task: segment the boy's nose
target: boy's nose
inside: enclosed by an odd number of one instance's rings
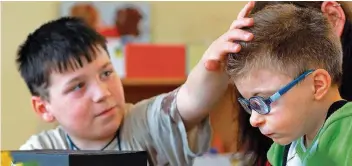
[[[98,82],[95,87],[97,88],[94,88],[93,99],[94,102],[99,102],[104,100],[109,96],[111,95],[110,91],[108,87],[105,83],[101,82]]]
[[[250,124],[254,127],[258,127],[262,126],[265,122],[265,120],[263,116],[263,115],[260,114],[255,111],[252,111],[250,118]]]

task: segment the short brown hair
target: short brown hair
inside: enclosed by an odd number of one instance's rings
[[[254,34],[254,39],[249,42],[239,42],[242,47],[241,51],[236,54],[231,54],[228,59],[227,67],[227,71],[230,76],[235,79],[245,76],[250,70],[255,69],[268,68],[277,70],[293,78],[310,69],[316,69],[320,68],[328,71],[332,78],[332,83],[340,84],[342,74],[342,50],[339,37],[333,33],[331,26],[327,20],[320,11],[312,8],[299,8],[289,4],[270,5],[258,12],[249,16],[254,18],[254,26],[244,29]]]

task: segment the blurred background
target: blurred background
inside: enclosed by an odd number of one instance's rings
[[[210,43],[227,30],[230,25],[246,2],[152,2],[134,3],[112,2],[97,2],[85,4],[73,2],[1,2],[1,80],[1,112],[1,149],[17,149],[32,135],[46,129],[53,127],[57,124],[45,124],[33,113],[30,103],[30,95],[15,66],[16,49],[26,38],[28,34],[47,21],[63,16],[72,15],[82,17],[108,39],[109,52],[116,69],[122,77],[127,102],[134,103],[142,99],[173,90],[184,82],[189,72],[200,58]],[[228,143],[233,137],[234,131],[229,129],[234,117],[230,117],[225,113],[213,115],[214,119],[221,119],[221,116],[231,118],[228,122],[223,121],[213,125],[227,129],[222,132],[229,135]],[[219,108],[219,109],[230,112],[232,108]]]

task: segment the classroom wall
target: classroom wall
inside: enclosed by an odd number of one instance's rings
[[[54,124],[45,124],[36,117],[32,110],[30,103],[30,95],[27,88],[16,69],[15,62],[16,51],[20,43],[24,41],[26,36],[41,24],[47,21],[58,17],[60,2],[1,2],[1,49],[1,80],[2,78],[1,87],[1,149],[16,149],[28,139],[33,134],[45,129],[51,128]],[[153,43],[184,43],[190,45],[190,55],[194,57],[193,61],[197,60],[210,42],[222,34],[228,27],[246,2],[151,2],[152,36]]]

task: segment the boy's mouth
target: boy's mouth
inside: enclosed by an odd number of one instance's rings
[[[97,117],[100,116],[108,114],[112,112],[116,107],[117,106],[112,106],[114,107],[111,107],[103,111],[96,115]]]
[[[262,134],[270,138],[270,137],[274,135],[274,133],[266,132],[261,131]]]
[[[271,138],[272,135],[273,137],[273,133],[269,134],[264,134],[265,136]]]

